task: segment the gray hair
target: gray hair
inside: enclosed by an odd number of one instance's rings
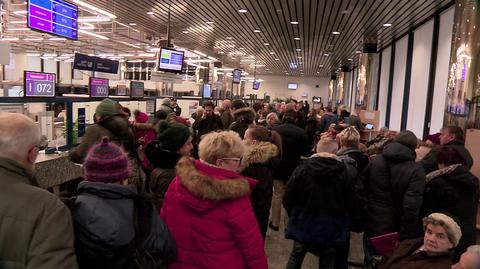
[[[11,159],[20,162],[22,162],[27,155],[30,149],[40,142],[40,132],[38,126],[29,118],[23,114],[15,113],[0,113],[0,157]]]
[[[336,154],[338,150],[338,143],[334,140],[330,138],[323,138],[325,139],[320,139],[316,146],[316,152],[319,153],[324,152],[334,154]]]

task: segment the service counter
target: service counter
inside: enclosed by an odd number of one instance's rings
[[[361,133],[361,138],[360,138],[362,142],[367,142],[375,138],[380,132],[381,131],[375,130],[370,130],[364,129]]]
[[[39,183],[40,187],[47,189],[49,188],[53,188],[54,193],[58,193],[58,186],[62,184],[83,176],[83,170],[82,165],[76,164],[69,160],[68,155],[68,151],[60,154],[51,154],[39,153],[36,162],[34,173]]]

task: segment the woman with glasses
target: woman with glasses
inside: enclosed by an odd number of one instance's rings
[[[176,166],[176,176],[170,185],[165,197],[161,211],[161,217],[167,224],[177,244],[178,252],[177,260],[169,268],[173,269],[188,268],[224,268],[235,269],[252,268],[259,269],[268,268],[263,242],[259,229],[249,198],[251,191],[258,181],[243,176],[238,173],[245,148],[238,134],[232,131],[206,134],[199,144],[199,161],[184,156]]]

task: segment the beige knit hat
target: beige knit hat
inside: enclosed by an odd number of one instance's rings
[[[432,213],[427,217],[423,219],[424,227],[425,230],[427,224],[431,223],[433,220],[433,223],[437,223],[445,228],[447,234],[450,241],[454,246],[455,247],[457,246],[461,238],[462,234],[460,226],[457,223],[454,219],[450,217],[445,214],[439,213]]]

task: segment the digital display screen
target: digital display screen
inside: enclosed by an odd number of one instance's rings
[[[182,51],[178,51],[166,48],[161,48],[159,59],[159,70],[163,71],[172,72],[181,72],[182,70],[184,56],[184,52]]]
[[[27,18],[28,26],[31,29],[56,35],[70,39],[77,40],[78,38],[78,25],[77,21],[78,17],[78,7],[65,1],[59,0],[29,0],[27,10],[28,10],[28,14]]]
[[[296,90],[298,86],[296,83],[288,83],[288,89],[291,90]]]
[[[116,94],[114,95],[121,96],[126,96],[127,94],[127,89],[126,85],[117,85]]]
[[[206,98],[210,98],[211,96],[211,85],[209,84],[204,84],[203,87],[203,97]]]
[[[24,96],[29,97],[54,97],[55,95],[56,78],[56,74],[50,73],[45,73],[29,71],[24,71]]]
[[[108,97],[109,95],[109,80],[107,79],[99,78],[95,78],[91,77],[89,81],[89,87],[90,97]]]
[[[233,70],[233,83],[238,84],[240,84],[241,78],[241,76],[242,70],[238,69],[234,69],[236,70]]]
[[[144,96],[144,82],[138,81],[131,81],[130,88],[131,93],[131,97],[143,98]]]
[[[253,88],[254,90],[258,90],[260,86],[260,82],[258,81],[254,81],[253,84]]]

